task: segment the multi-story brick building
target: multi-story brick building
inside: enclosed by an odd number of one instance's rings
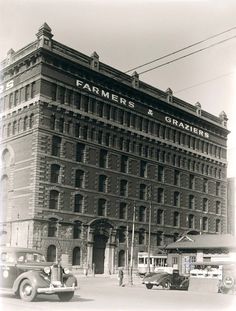
[[[95,52],[89,57],[52,39],[53,35],[49,26],[45,23],[38,31],[36,40],[15,53],[12,48],[1,65],[1,140],[2,234],[7,244],[41,248],[50,260],[62,255],[74,265],[84,268],[94,265],[97,273],[113,272],[116,266],[124,266],[127,252],[130,247],[131,233],[134,205],[136,215],[135,224],[134,258],[136,262],[138,251],[147,251],[149,218],[151,222],[151,251],[174,241],[181,234],[189,230],[210,233],[223,233],[227,231],[226,188],[226,163],[227,117],[223,111],[218,118],[202,110],[200,104],[192,105],[174,97],[170,89],[164,92],[140,81],[137,72],[130,76],[100,62],[99,57]]]
[[[233,235],[236,235],[235,226],[235,208],[236,204],[235,197],[236,186],[235,177],[232,177],[227,179],[227,232]]]

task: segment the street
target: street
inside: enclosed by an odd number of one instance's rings
[[[47,295],[38,296],[35,302],[28,303],[24,302],[9,294],[1,294],[1,298],[2,310],[7,311],[48,310],[54,310],[58,311],[63,310],[88,310],[90,311],[95,310],[130,311],[145,310],[186,311],[230,311],[235,309],[236,301],[236,297],[232,295],[226,295],[214,293],[180,291],[164,290],[157,288],[151,290],[147,290],[144,285],[139,282],[132,286],[128,285],[121,287],[118,286],[118,280],[114,278],[99,276],[101,277],[83,277],[79,278],[79,288],[71,302],[60,302],[56,295],[46,296]]]

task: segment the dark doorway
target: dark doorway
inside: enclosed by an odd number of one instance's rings
[[[54,245],[50,245],[47,250],[47,261],[50,262],[55,262],[56,260],[56,246]]]
[[[95,274],[103,274],[104,272],[104,268],[105,250],[107,241],[107,237],[104,235],[95,235],[94,238],[93,257],[93,263],[95,266]]]

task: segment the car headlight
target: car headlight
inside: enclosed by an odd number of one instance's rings
[[[51,272],[51,271],[50,267],[45,267],[44,270],[45,273],[48,274]]]
[[[65,274],[69,274],[70,272],[70,270],[68,268],[64,268],[63,271]]]

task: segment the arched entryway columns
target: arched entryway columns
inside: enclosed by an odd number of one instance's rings
[[[106,274],[111,274],[115,273],[115,256],[116,238],[116,230],[112,228],[109,231],[109,239],[106,246],[105,253],[104,272]]]
[[[92,268],[93,268],[92,264],[93,264],[92,260],[93,256],[93,252],[94,236],[94,228],[89,227],[88,229],[87,244],[87,266],[88,272],[92,272]]]

